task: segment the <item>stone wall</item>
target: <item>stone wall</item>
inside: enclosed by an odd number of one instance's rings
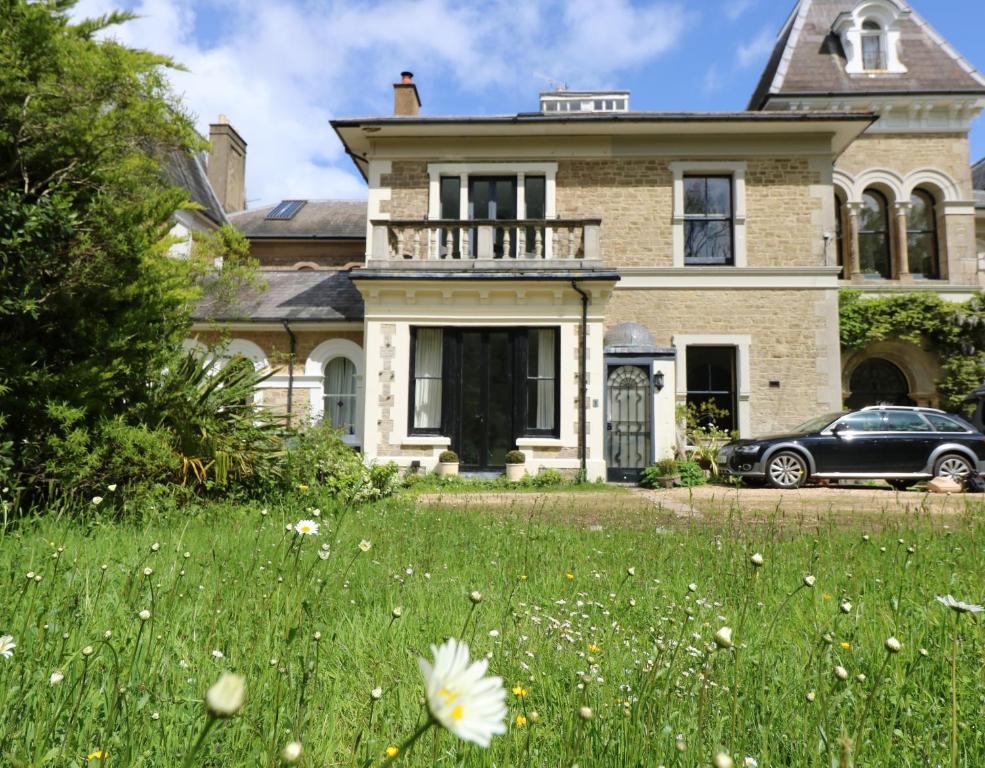
[[[606,320],[607,328],[623,322],[640,322],[648,328],[659,345],[670,346],[675,334],[702,335],[747,335],[751,337],[749,368],[750,434],[755,435],[789,428],[819,414],[840,408],[840,352],[837,333],[837,291],[769,290],[650,290],[618,289],[610,299]],[[770,381],[779,381],[779,388],[771,387]]]
[[[870,169],[887,169],[904,176],[913,171],[928,168],[937,169],[947,174],[965,190],[971,190],[969,143],[966,134],[865,134],[852,143],[836,162],[836,168],[856,176]]]
[[[250,255],[258,261],[261,268],[297,268],[301,266],[312,266],[318,268],[340,268],[352,263],[362,264],[365,259],[365,239],[344,241],[302,242],[265,241],[253,240],[250,244]]]
[[[391,190],[390,200],[380,200],[380,213],[389,213],[392,219],[424,219],[428,211],[429,179],[426,162],[410,161],[393,161],[391,172],[381,176],[380,185]]]
[[[287,374],[290,348],[289,337],[285,331],[246,331],[238,330],[227,335],[232,339],[243,339],[251,341],[258,345],[265,353],[272,369],[278,374]],[[323,342],[332,339],[346,339],[363,346],[363,331],[307,331],[299,330],[293,327],[297,343],[296,349],[295,374],[303,373],[306,360],[314,348]],[[218,333],[210,331],[202,331],[192,334],[200,343],[207,346],[216,342],[219,337]]]

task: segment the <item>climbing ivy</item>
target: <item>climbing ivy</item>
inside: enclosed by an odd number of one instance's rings
[[[937,384],[942,406],[952,410],[958,409],[962,400],[985,380],[985,294],[981,293],[963,303],[947,302],[934,292],[912,292],[880,298],[864,298],[859,290],[842,290],[840,298],[840,323],[841,343],[844,351],[855,351],[884,340],[895,339],[909,342],[935,352],[942,367],[942,375]]]

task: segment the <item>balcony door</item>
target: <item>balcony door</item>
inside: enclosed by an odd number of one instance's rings
[[[475,220],[514,220],[518,219],[517,204],[517,178],[513,176],[478,176],[469,178],[469,218]],[[494,234],[493,248],[494,258],[504,258],[505,228],[497,227]],[[509,251],[509,256],[515,257],[516,253],[515,227],[511,232]],[[471,236],[473,254],[475,251],[477,233],[473,230]]]

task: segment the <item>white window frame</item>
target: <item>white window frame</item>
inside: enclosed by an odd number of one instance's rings
[[[752,340],[750,335],[707,335],[675,334],[672,338],[672,343],[676,350],[676,359],[675,384],[678,403],[686,403],[687,393],[687,347],[707,346],[722,347],[732,347],[736,349],[736,399],[738,412],[736,422],[740,438],[750,437],[751,431],[751,421],[750,404],[751,394],[750,355]]]
[[[442,177],[460,177],[460,220],[467,221],[469,217],[469,177],[493,175],[508,176],[517,176],[517,196],[516,207],[518,219],[526,219],[525,186],[526,175],[545,177],[545,218],[552,219],[557,217],[556,206],[556,179],[558,164],[554,162],[547,163],[436,163],[428,165],[429,189],[428,218],[434,220],[441,220],[440,182]],[[553,237],[544,237],[544,259],[552,258]]]
[[[746,207],[746,178],[748,163],[741,161],[683,161],[669,163],[673,179],[673,194],[672,243],[674,267],[700,270],[708,267],[697,265],[685,265],[685,205],[684,178],[688,175],[713,175],[730,176],[732,180],[733,218],[733,265],[720,268],[743,268],[747,266]]]
[[[894,0],[867,0],[858,4],[852,11],[841,14],[834,24],[834,32],[840,37],[846,56],[845,72],[850,75],[859,75],[904,74],[908,71],[900,59],[899,53],[901,37],[901,21],[910,15],[910,11],[899,8]],[[886,61],[886,68],[881,70],[865,70],[862,46],[862,37],[877,34],[874,30],[863,30],[863,24],[868,21],[878,24],[880,28],[879,32]]]
[[[349,339],[331,339],[321,343],[312,350],[305,362],[304,375],[309,382],[309,415],[312,423],[320,423],[324,417],[325,377],[326,366],[335,358],[344,357],[352,362],[356,371],[356,400],[354,434],[342,436],[343,441],[352,445],[362,445],[365,393],[364,370],[364,352],[361,346]]]

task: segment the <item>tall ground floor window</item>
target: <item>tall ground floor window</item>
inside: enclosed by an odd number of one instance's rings
[[[410,434],[439,434],[449,437],[464,467],[499,467],[505,463],[505,454],[516,446],[516,439],[524,437],[558,437],[560,417],[560,336],[558,328],[420,328],[411,329],[411,366],[408,426]]]
[[[356,378],[356,369],[354,363],[346,357],[335,357],[326,364],[324,378],[324,417],[334,428],[343,430],[345,434],[351,435],[355,433],[357,395]]]
[[[703,426],[713,426],[718,429],[732,432],[738,429],[737,405],[736,348],[729,346],[688,346],[686,353],[687,405],[690,417],[695,418]]]

